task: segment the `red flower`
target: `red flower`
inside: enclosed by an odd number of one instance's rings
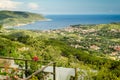
[[[34,61],[38,61],[40,59],[36,56],[34,56],[33,59]]]

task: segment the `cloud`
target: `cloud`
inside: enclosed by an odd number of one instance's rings
[[[28,3],[28,8],[33,9],[31,10],[35,10],[39,9],[39,5],[35,3]]]
[[[11,10],[18,8],[18,7],[21,3],[22,2],[17,2],[10,0],[1,0],[3,1],[0,0],[0,9],[4,9]]]
[[[39,5],[37,3],[31,2],[27,2],[29,3],[25,2],[27,3],[13,0],[0,0],[0,10],[15,10],[19,11],[17,10],[22,11],[28,11],[33,10],[31,11],[38,10],[42,9],[41,8],[39,9]]]

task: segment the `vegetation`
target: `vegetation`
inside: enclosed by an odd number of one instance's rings
[[[1,26],[0,24],[0,31],[3,27],[2,24]]]
[[[89,25],[75,25],[68,28],[63,29],[59,30],[41,31],[37,31],[17,30],[5,30],[1,33],[0,34],[0,44],[0,55],[2,56],[6,56],[18,58],[28,59],[32,59],[36,56],[37,56],[37,60],[45,60],[56,61],[57,65],[57,66],[79,68],[85,71],[86,72],[79,71],[79,75],[83,75],[85,80],[119,80],[120,78],[120,35],[119,37],[120,31],[120,24],[110,23],[112,24]],[[37,63],[32,63],[28,65],[30,66],[32,70],[35,70],[35,67],[32,65],[36,65],[36,64]],[[25,66],[20,62],[15,62],[21,66]],[[96,74],[92,74],[95,72],[96,70]],[[35,66],[37,67],[36,70],[39,67]],[[42,66],[40,65],[38,65],[38,66]],[[84,74],[88,73],[87,74],[87,75]]]
[[[4,27],[17,26],[18,26],[31,23],[39,20],[46,20],[42,15],[28,12],[12,11],[0,11],[0,25],[3,25]]]

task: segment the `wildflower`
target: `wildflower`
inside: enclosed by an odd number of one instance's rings
[[[16,79],[20,78],[19,77],[15,75],[14,78]]]
[[[34,56],[33,59],[34,61],[38,61],[39,60],[38,56]]]
[[[18,70],[18,68],[13,68],[13,70],[17,72]]]

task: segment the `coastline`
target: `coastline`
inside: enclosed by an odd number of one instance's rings
[[[38,20],[26,23],[21,23],[11,26],[4,26],[5,29],[11,29],[9,28],[19,27],[30,24],[34,24],[35,22],[39,21],[43,22],[41,21],[52,21],[52,19],[45,19],[41,20]]]
[[[101,24],[105,24],[114,23],[112,22],[116,23],[120,22],[119,20],[120,20],[119,18],[120,16],[117,16],[118,17],[117,21],[115,17],[117,17],[115,16],[107,16],[103,15],[102,17],[100,16],[93,16],[95,15],[91,16],[87,15],[89,16],[75,16],[77,15],[73,16],[75,15],[69,16],[71,15],[65,16],[64,15],[62,16],[57,15],[53,16],[55,15],[50,16],[52,15],[48,16],[50,15],[46,16],[46,18],[39,20],[41,19],[37,20],[32,20],[32,22],[26,22],[25,24],[19,23],[17,24],[16,22],[16,26],[14,22],[11,23],[14,23],[13,27],[12,24],[10,27],[8,24],[7,28],[11,28],[15,29],[13,28],[21,29],[36,30],[51,30],[65,28],[68,26],[74,25],[78,25],[79,27],[79,24],[84,25],[94,25]],[[94,18],[96,19],[93,19]]]

